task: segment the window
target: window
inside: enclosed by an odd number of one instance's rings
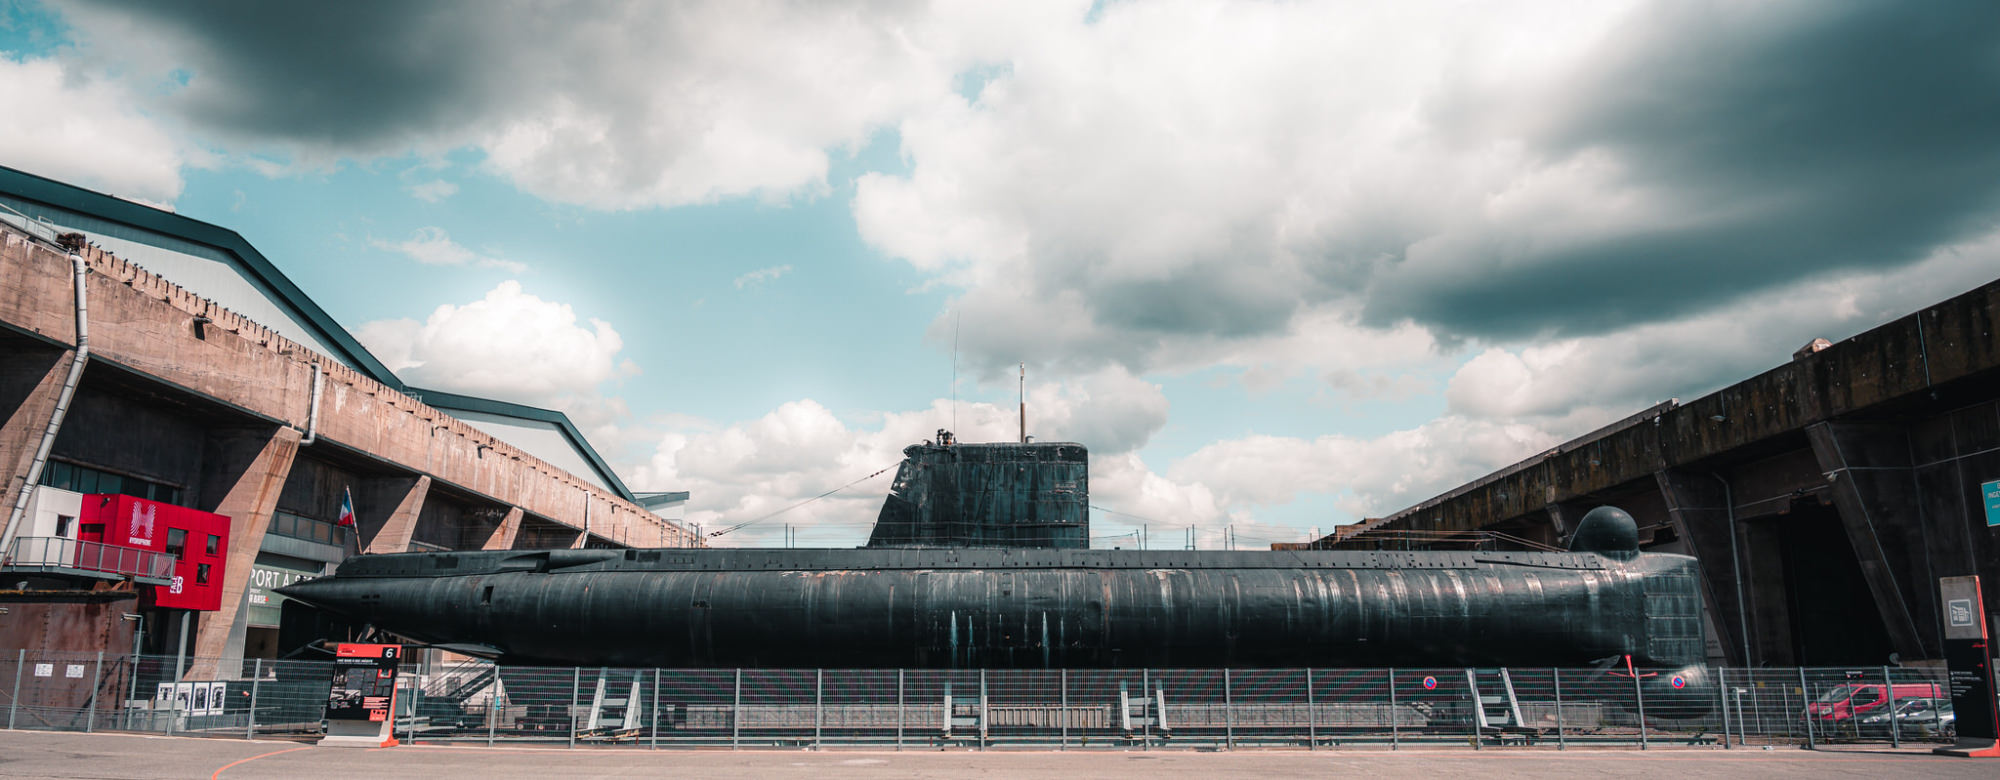
[[[183,557],[186,535],[186,531],[182,529],[169,529],[165,548],[165,552],[173,556],[177,561]]]
[[[219,553],[221,538],[219,535],[207,534],[206,553],[210,555],[215,555]]]
[[[58,515],[55,536],[65,538],[69,537],[70,527],[75,518],[70,516],[62,515]]]
[[[43,472],[41,484],[65,490],[88,494],[119,493],[176,505],[180,504],[182,490],[177,487],[136,477],[122,475],[70,463],[51,460]]]
[[[87,523],[80,526],[80,533],[86,535],[96,535],[101,538],[102,534],[104,533],[105,525],[101,523]]]
[[[197,565],[195,581],[198,584],[207,584],[209,581],[211,564],[202,563]]]

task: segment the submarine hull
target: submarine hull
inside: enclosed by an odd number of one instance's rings
[[[507,663],[652,667],[1036,668],[1587,665],[1627,655],[1640,667],[1681,667],[1701,663],[1700,609],[1694,558],[1649,553],[1622,560],[1593,553],[1295,551],[1279,553],[983,549],[701,550],[576,550],[378,555],[351,559],[335,575],[287,586],[284,595],[421,642],[481,647]]]

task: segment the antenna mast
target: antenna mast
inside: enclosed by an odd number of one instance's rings
[[[1024,361],[1020,364],[1019,396],[1020,400],[1019,412],[1020,418],[1020,444],[1026,444],[1028,440],[1025,430],[1025,364]]]

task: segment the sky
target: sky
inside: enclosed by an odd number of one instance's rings
[[[1667,398],[1690,399],[1782,363],[1812,338],[1842,339],[2000,277],[2000,3],[1978,1],[1566,2],[764,2],[140,2],[136,0],[0,0],[0,164],[169,209],[240,232],[408,383],[564,410],[634,490],[689,490],[688,518],[711,530],[751,522],[713,543],[851,546],[867,535],[900,451],[949,427],[964,441],[1014,440],[1022,367],[1030,435],[1089,447],[1095,544],[1130,546],[1140,525],[1155,545],[1289,542],[1404,508]]]

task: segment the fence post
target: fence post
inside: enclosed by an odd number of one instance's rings
[[[103,650],[97,652],[90,693],[88,700],[89,709],[86,715],[86,733],[93,732],[96,711],[98,705],[99,691],[102,681]]]
[[[1637,714],[1639,725],[1641,749],[1644,750],[1648,748],[1648,743],[1643,692],[1640,676],[1633,667],[1633,677],[1637,710]]]
[[[1392,741],[1392,750],[1399,749],[1399,736],[1400,712],[1397,700],[1397,691],[1394,680],[1395,670],[1392,666],[1388,671],[1388,681],[1390,708],[1389,715],[1391,723]]]
[[[1068,701],[1067,678],[1067,669],[1065,668],[1059,671],[1059,694],[1061,710],[1059,749],[1066,750],[1068,729],[1071,716]]]
[[[257,702],[261,680],[262,658],[257,658],[254,663],[246,729],[246,740],[253,739],[256,722]]]
[[[487,744],[490,748],[494,743],[497,724],[501,711],[501,690],[503,685],[498,664],[493,663],[494,678],[487,708],[488,731]]]
[[[658,749],[658,733],[659,693],[661,670],[656,667],[654,671],[651,697],[649,726],[650,732],[650,749]]]
[[[1152,702],[1152,670],[1141,669],[1138,673],[1138,693],[1148,702]],[[1140,750],[1152,750],[1152,718],[1142,718],[1137,728],[1140,735]],[[1140,712],[1146,712],[1146,708],[1140,708]]]
[[[1555,700],[1556,722],[1559,750],[1566,750],[1566,740],[1560,674],[1560,668],[1552,668],[1552,675]]]
[[[1305,670],[1305,690],[1308,713],[1308,750],[1315,750],[1317,741],[1316,734],[1316,705],[1314,691],[1312,670],[1309,666]]]
[[[1897,702],[1894,692],[1894,683],[1888,666],[1884,665],[1882,670],[1885,687],[1885,706],[1887,710],[1891,729],[1892,747],[1900,748],[1900,729],[1896,718]]]
[[[1810,708],[1810,698],[1805,671],[1803,667],[1798,667],[1799,684],[1802,701],[1801,708],[1801,716],[1805,723],[1807,742],[1806,749],[1816,749],[1816,741]]]
[[[1718,703],[1721,710],[1722,722],[1722,744],[1725,749],[1730,749],[1731,724],[1727,696],[1726,667],[1717,667],[1717,681]]]
[[[127,664],[128,694],[125,700],[127,704],[120,710],[122,714],[121,721],[125,730],[132,730],[132,711],[129,706],[129,702],[136,699],[136,694],[138,681],[139,657],[135,647],[135,652],[130,656]],[[137,644],[137,639],[135,634],[135,645]]]
[[[742,668],[735,669],[733,702],[731,712],[731,722],[732,726],[731,743],[732,750],[738,750],[740,741],[740,714],[742,695]]]
[[[821,748],[821,738],[824,712],[823,701],[823,669],[816,669],[815,696],[815,724],[813,740],[813,747],[816,751]]]
[[[1225,704],[1225,747],[1233,749],[1233,728],[1234,718],[1231,671],[1225,667],[1223,673]]]
[[[574,667],[573,672],[573,679],[572,694],[565,709],[568,716],[568,747],[574,748],[576,737],[577,725],[576,704],[580,695],[580,667]]]
[[[897,671],[896,718],[896,748],[899,752],[903,747],[905,712],[905,670],[900,667]]]
[[[17,651],[17,663],[12,695],[10,699],[10,706],[8,720],[8,729],[15,729],[16,715],[19,705],[19,695],[22,669],[25,665],[25,647]]]
[[[978,747],[982,752],[986,746],[989,730],[989,721],[987,671],[984,667],[979,670],[979,716]]]

